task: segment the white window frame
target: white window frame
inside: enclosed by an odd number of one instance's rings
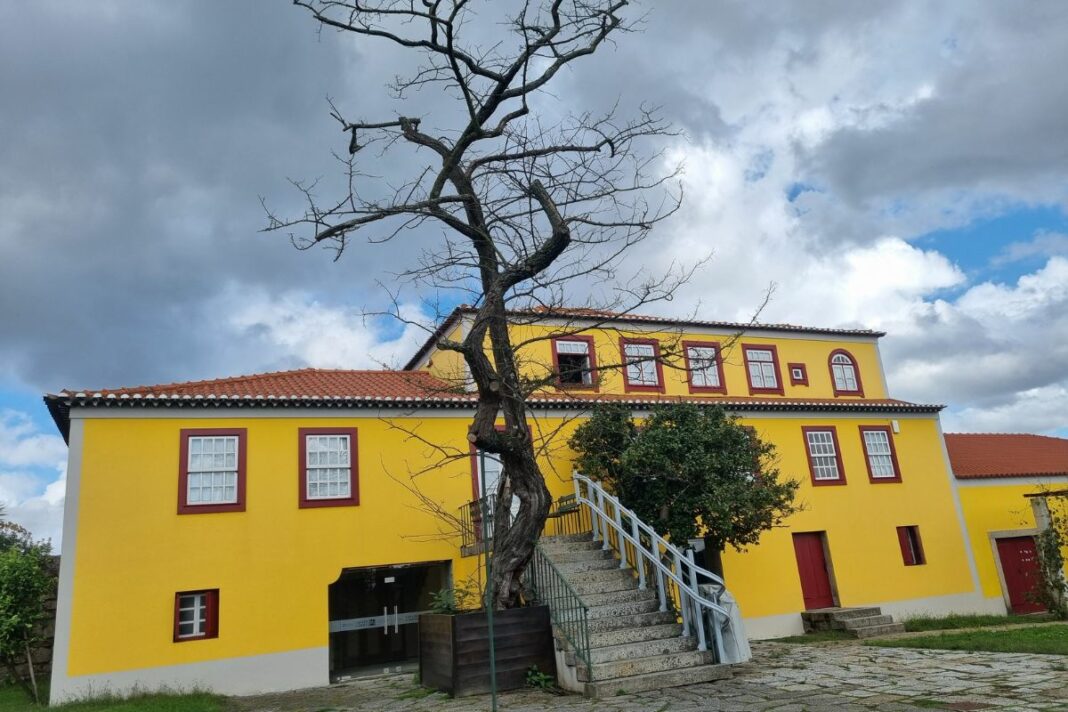
[[[557,361],[559,365],[559,357],[564,354],[585,356],[585,363],[580,372],[581,376],[581,383],[564,382],[561,377],[561,385],[574,387],[583,386],[593,386],[592,370],[593,366],[589,342],[583,339],[570,339],[562,338],[554,340],[554,349],[557,357]],[[581,350],[569,350],[573,347],[581,347]],[[562,367],[559,374],[562,378]]]
[[[839,465],[839,454],[834,429],[811,429],[805,431],[805,440],[811,466],[812,479],[817,482],[837,482],[843,479],[841,469]],[[829,471],[833,469],[834,475],[829,477]],[[815,442],[813,436],[817,436]]]
[[[329,434],[325,433],[313,434],[305,434],[305,498],[310,501],[349,500],[353,495],[353,468],[352,463],[353,445],[351,436],[347,433]],[[310,461],[313,453],[312,440],[337,438],[347,443],[347,448],[339,451],[339,463],[313,464]],[[339,493],[334,495],[310,494],[314,483],[321,489],[324,484],[328,486],[333,483],[318,479],[313,483],[313,473],[332,470],[342,470],[345,476],[346,492],[340,493],[342,480],[337,481]],[[342,463],[340,455],[343,451],[347,457],[347,461]]]
[[[860,393],[860,384],[857,373],[857,367],[855,362],[849,355],[842,353],[837,353],[831,356],[831,368],[836,392],[845,393]],[[852,386],[848,385],[852,382]]]
[[[718,347],[707,345],[691,345],[686,347],[686,352],[691,374],[691,385],[697,388],[722,388],[719,371],[719,360],[720,356]],[[695,352],[711,352],[711,356],[695,355]]]
[[[898,479],[899,475],[894,458],[894,451],[889,432],[882,429],[867,429],[861,431],[864,450],[868,463],[871,478],[875,480],[882,479]],[[873,452],[873,444],[868,436],[883,437],[882,443],[873,443],[880,447],[885,447],[885,451]],[[885,474],[887,467],[890,474]]]
[[[238,504],[240,496],[240,435],[189,435],[187,441],[186,484],[186,505],[191,507]],[[194,458],[208,456],[204,451],[205,441],[212,441],[212,463],[207,467],[202,460],[194,468]],[[214,491],[221,488],[224,492],[231,487],[233,491],[232,498],[214,499]],[[227,450],[225,443],[222,454],[215,452],[215,441],[233,442],[232,450]],[[202,492],[206,489],[211,493],[211,499],[202,499]],[[203,483],[205,477],[210,477],[211,483],[206,488]],[[215,485],[217,475],[222,477],[222,484]],[[220,455],[224,458],[221,466],[216,466]],[[193,498],[193,489],[198,490],[197,499]],[[229,455],[233,460],[232,466],[226,461]],[[231,484],[228,476],[232,476]]]
[[[652,388],[659,388],[661,384],[657,364],[657,349],[654,344],[643,342],[624,342],[623,351],[625,362],[625,376],[627,385],[631,387]],[[632,353],[631,350],[648,350],[648,353]]]
[[[745,348],[745,358],[750,378],[750,385],[753,390],[780,390],[776,365],[776,355],[774,349],[753,346]],[[754,357],[753,353],[767,354],[767,359]]]
[[[211,629],[209,620],[210,610],[208,603],[210,593],[206,591],[178,594],[177,616],[178,616],[176,636],[181,640],[206,637]],[[190,621],[182,622],[182,615],[183,611],[192,611],[193,615]],[[183,625],[192,624],[192,632],[183,634],[181,630]],[[189,605],[185,605],[185,599],[192,599]]]

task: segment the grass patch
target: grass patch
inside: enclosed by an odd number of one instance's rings
[[[1045,625],[1016,629],[992,631],[979,631],[956,633],[945,633],[891,640],[877,640],[867,641],[868,645],[883,647],[897,647],[970,651],[1028,653],[1062,655],[1068,655],[1068,626],[1060,625]]]
[[[414,687],[400,694],[397,698],[398,700],[411,699],[422,699],[435,693],[436,691],[432,689],[420,686],[418,687]]]
[[[840,630],[829,630],[825,631],[818,631],[797,636],[792,636],[774,639],[768,642],[788,643],[795,644],[809,644],[831,642],[837,642],[849,640],[856,641],[855,637],[844,631]]]
[[[940,617],[918,616],[903,621],[906,631],[911,632],[938,630],[947,630],[998,626],[1018,624],[1041,623],[1050,621],[1054,618],[1048,614],[1038,615],[954,615]]]
[[[947,709],[949,705],[948,703],[939,700],[926,698],[915,698],[908,700],[908,704],[915,707],[927,709]]]
[[[61,710],[65,712],[222,712],[225,708],[222,697],[204,693],[197,693],[180,695],[158,694],[137,696],[127,699],[103,699],[72,703],[50,708],[35,706],[28,698],[21,688],[14,686],[0,687],[0,712],[40,712],[46,709]]]

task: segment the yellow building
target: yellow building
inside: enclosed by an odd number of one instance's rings
[[[1044,607],[1034,600],[1033,591],[1040,583],[1035,537],[1048,523],[1047,503],[1041,494],[1057,492],[1064,494],[1068,488],[1068,440],[1029,434],[946,434],[945,439],[971,544],[975,551],[982,594],[994,609],[1021,614],[1043,611]]]
[[[45,401],[70,447],[52,694],[55,701],[103,691],[197,686],[237,694],[328,684],[330,679],[405,662],[415,653],[416,617],[433,591],[476,575],[477,557],[463,556],[454,518],[479,492],[480,467],[465,438],[475,402],[460,358],[436,347],[439,337],[460,338],[473,314],[459,307],[401,371],[336,371],[312,369],[189,383],[49,395]],[[526,374],[549,383],[531,402],[531,423],[544,448],[541,464],[554,498],[574,492],[567,436],[592,402],[626,402],[638,416],[659,402],[683,400],[722,404],[776,446],[783,475],[800,480],[803,510],[747,551],[724,554],[725,579],[742,609],[749,637],[762,638],[801,632],[800,611],[831,606],[879,606],[890,615],[1004,611],[1000,601],[984,594],[945,453],[936,407],[889,398],[879,354],[879,332],[673,320],[577,310],[514,313],[513,334]],[[498,473],[486,466],[489,490]]]

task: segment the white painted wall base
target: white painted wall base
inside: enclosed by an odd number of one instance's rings
[[[81,676],[53,675],[50,694],[50,705],[105,695],[126,696],[142,692],[171,691],[175,692],[206,691],[229,695],[246,695],[275,692],[329,685],[329,661],[328,646],[255,656],[214,660],[178,665]]]
[[[910,617],[924,616],[940,617],[952,614],[977,614],[1006,615],[1006,607],[1001,597],[986,598],[975,592],[968,593],[885,602],[874,602],[854,605],[879,607],[884,614],[892,615],[897,622]],[[746,632],[750,640],[762,640],[804,634],[800,612],[796,613],[744,619]]]

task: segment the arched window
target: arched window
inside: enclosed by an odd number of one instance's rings
[[[839,350],[832,353],[830,360],[830,368],[835,394],[863,395],[859,372],[855,359],[847,351]]]

